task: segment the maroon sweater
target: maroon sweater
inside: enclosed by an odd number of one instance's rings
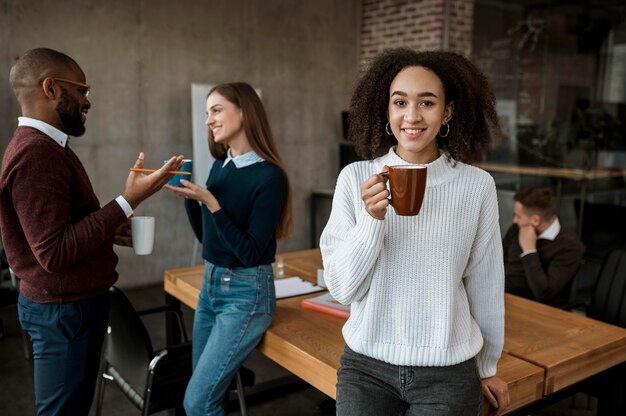
[[[101,208],[85,170],[77,156],[68,146],[64,148],[42,132],[29,127],[18,127],[4,154],[0,179],[0,232],[9,263],[21,281],[20,290],[23,295],[36,302],[45,303],[63,303],[96,296],[105,293],[118,277],[115,269],[118,259],[113,249],[114,230],[126,220],[126,214],[115,200]]]

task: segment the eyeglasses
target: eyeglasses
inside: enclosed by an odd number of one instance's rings
[[[51,79],[52,81],[56,81],[63,82],[81,87],[82,90],[80,92],[86,97],[88,97],[91,88],[89,84],[83,83],[76,81],[66,79],[57,77],[47,77],[46,79]],[[44,80],[42,82],[46,80],[44,79]]]

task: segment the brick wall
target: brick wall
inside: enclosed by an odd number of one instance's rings
[[[470,57],[472,50],[472,42],[474,18],[474,0],[450,0],[450,19],[449,40],[449,45],[448,50],[454,51]]]
[[[386,49],[396,47],[408,47],[416,50],[445,49],[458,52],[467,56],[471,53],[474,0],[362,0],[362,9],[361,37],[360,52],[360,61],[362,68],[376,55]],[[446,1],[448,2],[448,38],[445,37],[446,17]]]

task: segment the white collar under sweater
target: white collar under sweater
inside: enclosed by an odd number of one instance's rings
[[[383,165],[407,164],[392,150],[374,161],[356,162],[345,167],[338,177],[331,214],[320,240],[325,281],[333,296],[340,302],[351,305],[351,316],[342,330],[346,344],[354,351],[391,364],[407,366],[448,366],[476,357],[479,374],[482,378],[494,375],[504,340],[504,273],[495,186],[493,179],[489,174],[475,167],[451,160],[444,154],[428,165],[427,187],[420,215],[409,217],[398,216],[390,206],[384,220],[376,220],[365,211],[359,188],[372,174],[381,172]]]

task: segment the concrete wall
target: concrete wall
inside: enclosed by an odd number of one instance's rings
[[[340,112],[347,108],[358,68],[358,45],[362,0],[317,0],[309,2],[297,0],[106,0],[84,2],[80,0],[45,1],[27,0],[0,0],[0,151],[4,151],[15,127],[20,110],[8,84],[8,72],[15,59],[27,49],[44,46],[60,50],[75,58],[82,67],[92,88],[90,99],[92,103],[85,136],[71,140],[71,145],[83,161],[101,202],[105,203],[121,193],[128,171],[139,151],[145,151],[148,166],[158,166],[163,159],[173,154],[192,155],[190,86],[191,82],[214,83],[243,80],[262,90],[263,98],[280,152],[290,174],[294,191],[295,232],[292,238],[279,244],[281,251],[308,248],[308,198],[311,188],[333,187],[338,170],[338,144],[342,133]],[[135,256],[130,249],[118,248],[120,285],[129,286],[161,281],[164,269],[189,265],[192,257],[193,238],[180,199],[168,192],[162,192],[140,205],[135,214],[157,216],[157,236],[154,254],[143,257]]]

